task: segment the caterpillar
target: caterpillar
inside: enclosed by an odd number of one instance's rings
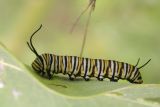
[[[110,81],[116,82],[120,79],[129,81],[131,83],[135,83],[139,84],[143,83],[142,77],[140,72],[138,71],[142,68],[148,64],[151,60],[151,59],[146,62],[146,63],[139,67],[137,67],[139,63],[140,59],[140,57],[138,60],[136,65],[133,65],[126,63],[113,60],[96,59],[86,58],[74,56],[61,56],[53,54],[45,53],[41,55],[39,55],[33,45],[32,40],[33,36],[41,29],[42,25],[31,35],[30,40],[27,44],[31,51],[36,55],[36,59],[33,61],[32,66],[33,69],[38,72],[43,76],[46,75],[48,79],[50,79],[54,76],[52,75],[55,74],[61,73],[65,75],[66,74],[68,75],[70,80],[74,80],[77,77],[82,77],[87,81],[92,77],[96,77],[99,81],[103,81],[104,78],[106,78],[110,79]]]

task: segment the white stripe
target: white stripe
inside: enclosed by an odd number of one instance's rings
[[[88,76],[89,74],[90,63],[90,59],[88,59],[88,66],[86,75]]]
[[[128,71],[126,78],[129,78],[127,77],[131,74],[129,74],[130,66],[128,63],[128,68],[127,73]]]
[[[115,77],[119,76],[118,75],[118,62],[115,61]]]
[[[51,66],[51,71],[54,71],[54,56],[52,54],[52,61],[53,59]]]
[[[100,61],[101,60],[97,59],[97,66],[98,74],[100,73]],[[98,75],[97,75],[97,76],[98,76]]]
[[[84,73],[85,75],[86,65],[86,58],[84,58],[83,65],[84,69]]]
[[[114,64],[112,60],[111,61],[111,67],[112,75],[113,77],[114,69]]]
[[[78,57],[76,57],[76,62],[75,71],[77,71],[78,61]]]
[[[101,60],[101,71],[100,76],[103,76],[104,75],[103,71],[104,65],[103,60]],[[102,65],[103,65],[103,66],[102,67]]]
[[[59,72],[57,70],[57,65],[58,65],[57,61],[58,57],[57,59],[58,56],[56,56],[55,59],[55,72]]]

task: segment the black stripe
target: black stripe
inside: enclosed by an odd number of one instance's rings
[[[98,77],[99,78],[101,73],[102,67],[102,61],[103,60],[99,59],[99,65],[100,67]]]
[[[111,60],[109,60],[109,66],[108,66],[110,69],[108,69],[108,75],[107,75],[109,78],[109,70],[111,70],[112,73],[111,62]]]
[[[113,64],[113,69],[112,73],[113,71],[112,75],[113,74],[111,78],[113,79],[111,80],[114,80],[116,69],[116,62],[112,60]]]
[[[84,77],[86,77],[88,69],[88,58],[84,58],[86,59],[86,65],[85,68],[86,66]]]
[[[59,56],[57,56],[57,74],[59,71]]]
[[[103,68],[102,73],[103,71],[103,77],[104,75],[105,70],[104,72],[105,69],[105,60],[101,60],[103,61]]]
[[[98,66],[97,61],[97,59],[95,59],[95,68],[97,68],[97,71],[98,69],[97,64]],[[94,68],[94,74],[95,76],[95,72],[98,72],[96,71],[95,70]]]
[[[86,70],[84,69],[86,67],[84,66],[84,60],[85,60],[85,58],[82,58],[83,60],[82,60],[82,68],[84,72],[84,75],[85,75],[85,71],[84,70]],[[82,73],[82,72],[81,72]],[[82,75],[82,74],[81,74]]]
[[[69,56],[69,61],[70,67],[69,71],[71,72],[72,66],[72,56]]]
[[[90,62],[89,72],[92,72],[91,69],[92,66],[91,63],[92,60],[90,59],[89,58]],[[91,74],[87,76],[91,76],[92,73],[89,73]]]
[[[67,64],[67,56],[64,56],[65,61],[65,65],[64,74],[66,74]]]
[[[49,71],[51,71],[52,62],[53,62],[52,54],[48,55],[50,56],[50,60],[49,64],[50,66],[49,67]]]

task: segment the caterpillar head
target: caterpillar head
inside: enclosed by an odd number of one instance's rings
[[[144,83],[143,82],[142,78],[141,73],[140,73],[138,68],[135,68],[134,78],[132,79],[132,83],[140,84]]]
[[[43,60],[41,60],[41,56],[37,57],[32,63],[32,67],[34,70],[40,72],[38,73],[43,73],[44,69],[44,67]]]
[[[42,58],[38,53],[34,47],[32,41],[33,36],[41,29],[42,25],[40,25],[40,27],[31,35],[29,43],[28,41],[27,44],[30,49],[37,57],[33,62],[32,64],[32,68],[36,71],[40,71],[38,72],[43,73],[44,69],[43,59]]]
[[[145,64],[140,67],[137,67],[140,60],[140,58],[139,58],[137,63],[134,67],[134,69],[130,78],[129,79],[129,80],[131,83],[142,84],[143,82],[141,74],[139,70],[148,64],[151,60],[151,59],[146,62]]]

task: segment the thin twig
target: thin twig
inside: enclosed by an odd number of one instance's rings
[[[85,28],[85,30],[83,40],[82,45],[80,53],[80,57],[82,57],[85,45],[88,31],[88,28],[91,17],[92,12],[95,8],[95,6],[96,0],[90,0],[91,6],[89,13],[89,14]]]
[[[76,19],[76,20],[73,25],[70,32],[73,33],[73,32],[75,28],[75,27],[83,14],[85,13],[92,4],[92,3],[91,1],[88,5],[82,12]]]
[[[89,21],[90,23],[91,14],[93,10],[91,7],[89,14],[85,28],[85,30],[83,40],[81,49],[80,53],[80,57],[82,57],[85,45],[88,31]]]

